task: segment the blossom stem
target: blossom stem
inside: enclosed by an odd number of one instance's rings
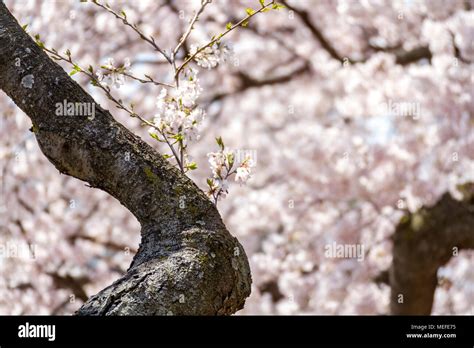
[[[126,72],[127,71],[117,71],[117,69],[111,69],[103,66],[102,69],[106,70],[112,73],[114,72],[119,73],[125,76],[144,84],[149,83],[151,83],[158,86],[164,86],[172,88],[174,88],[174,86],[170,84],[159,82],[151,78],[150,76],[146,75],[144,76],[148,79],[143,79]],[[106,75],[108,74],[103,74]]]
[[[207,5],[212,1],[209,0],[202,0],[200,9],[195,13],[186,31],[181,38],[179,42],[173,51],[173,52],[172,56],[173,60],[180,48],[185,42],[189,36],[193,28],[195,23],[197,22],[200,15],[204,10]]]
[[[168,139],[164,133],[160,131],[160,133],[167,144],[170,148],[175,158],[180,169],[183,174],[184,172],[184,168],[181,160],[180,159],[180,158],[176,152],[176,151],[173,145],[171,145]],[[155,125],[154,128],[157,128]],[[148,124],[148,121],[147,122]]]
[[[154,38],[152,36],[148,37],[139,29],[136,24],[133,24],[128,21],[125,15],[121,15],[112,9],[108,6],[102,4],[96,0],[93,0],[92,3],[104,9],[108,12],[115,16],[116,18],[121,20],[125,25],[133,29],[140,37],[142,39],[147,42],[167,60],[172,65],[172,61],[168,54],[157,45]]]

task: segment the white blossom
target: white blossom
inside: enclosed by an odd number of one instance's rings
[[[214,44],[203,49],[203,50],[196,54],[196,53],[199,49],[199,47],[195,45],[191,45],[190,50],[190,55],[197,55],[194,58],[198,66],[209,69],[216,67],[221,61],[225,61],[231,56],[232,52],[231,47],[225,44]]]
[[[244,160],[236,170],[235,181],[240,183],[243,184],[247,182],[249,180],[251,172],[251,167],[254,167],[253,162],[251,158],[247,156]]]
[[[192,80],[187,80],[181,81],[179,86],[176,92],[176,97],[181,100],[182,104],[186,107],[190,107],[194,106],[201,93],[202,89],[199,85],[197,77]]]
[[[227,179],[233,175],[235,175],[235,181],[244,184],[250,179],[251,169],[254,166],[253,161],[250,156],[246,156],[240,163],[236,163],[236,152],[231,150],[225,149],[222,140],[218,140],[218,143],[221,148],[219,152],[212,152],[207,154],[212,174],[212,178],[207,179],[209,188],[207,195],[215,200],[215,201],[223,199],[228,193],[228,184]],[[226,183],[220,186],[221,182]]]
[[[150,127],[149,133],[158,136],[158,132],[164,132],[165,136],[175,136],[179,134],[182,136],[182,141],[184,145],[191,141],[199,140],[199,127],[205,117],[205,112],[202,108],[198,107],[196,102],[201,92],[201,88],[195,71],[188,72],[185,75],[188,79],[180,81],[178,88],[169,93],[167,89],[163,88],[158,96],[156,104],[157,112],[153,120],[154,127]]]
[[[110,57],[111,58],[107,58],[105,63],[102,67],[106,72],[100,71],[96,73],[98,81],[106,85],[111,85],[117,88],[124,84],[125,80],[125,73],[130,73],[130,62],[129,58],[125,58],[123,66],[117,67],[114,65],[115,63],[114,59]]]

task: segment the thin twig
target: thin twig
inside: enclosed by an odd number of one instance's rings
[[[208,0],[202,0],[200,9],[196,12],[191,21],[186,31],[181,38],[179,42],[173,51],[172,58],[173,60],[180,48],[182,46],[189,36],[192,30],[200,15],[204,10],[207,5],[212,1]]]
[[[176,87],[175,86],[167,83],[159,82],[155,80],[148,75],[145,75],[146,79],[143,79],[136,76],[127,72],[123,71],[124,72],[117,72],[132,79],[144,84],[149,83],[159,86],[164,86],[172,88]],[[113,69],[102,67],[103,69],[108,71],[111,72],[115,72],[115,70]]]
[[[129,23],[125,15],[121,15],[109,7],[100,3],[96,0],[93,0],[92,3],[104,9],[108,12],[115,16],[116,18],[121,20],[125,25],[133,29],[143,40],[147,42],[157,51],[162,54],[167,61],[172,65],[172,61],[168,54],[157,45],[154,38],[152,36],[148,37],[142,32],[138,28],[136,24]]]

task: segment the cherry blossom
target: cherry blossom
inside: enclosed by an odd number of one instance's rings
[[[106,72],[98,71],[97,74],[97,79],[107,85],[111,85],[118,88],[124,84],[125,80],[125,74],[131,73],[130,69],[130,62],[129,58],[125,58],[123,65],[119,67],[115,67],[114,64],[115,63],[113,58],[107,58],[106,62],[102,67]]]
[[[242,314],[389,314],[390,287],[377,277],[390,266],[392,259],[391,237],[403,214],[434,203],[446,192],[460,198],[459,185],[474,181],[473,79],[473,11],[463,0],[365,1],[286,1],[291,6],[306,13],[312,29],[293,11],[282,9],[253,17],[247,27],[233,30],[221,42],[204,49],[189,61],[178,76],[178,86],[169,63],[153,46],[139,39],[134,31],[93,3],[17,1],[5,0],[6,5],[31,34],[40,33],[42,42],[62,53],[69,49],[80,67],[94,66],[93,75],[113,88],[110,92],[149,124],[119,108],[83,74],[73,74],[73,78],[120,121],[162,153],[171,156],[169,145],[147,135],[148,130],[161,140],[177,135],[186,148],[183,167],[209,163],[186,173],[217,203],[226,226],[243,244],[252,268],[253,288]],[[81,181],[61,175],[41,153],[27,117],[2,93],[0,103],[4,117],[0,117],[1,223],[0,244],[8,254],[1,257],[0,314],[72,314],[83,302],[77,286],[90,296],[115,280],[128,266],[139,243],[139,225],[127,210],[105,193],[86,187]],[[177,10],[156,1],[111,2],[118,13],[122,5],[129,19],[169,54],[183,36],[197,8],[198,1],[179,1]],[[439,282],[433,308],[435,314],[474,314],[474,252],[461,250],[438,274]],[[213,0],[202,14],[177,55],[179,64],[192,55],[216,34],[225,32],[228,22],[244,16],[246,6],[258,7],[258,2]],[[355,258],[329,258],[324,255],[325,246],[333,243],[365,246],[362,263]],[[235,149],[245,149],[258,152],[258,161],[241,161]],[[223,64],[223,50],[231,41],[236,64]],[[404,53],[417,49],[430,54],[404,64]],[[133,68],[134,76],[149,82],[142,83],[115,70]],[[332,52],[314,36],[315,29],[322,33]],[[215,137],[224,138],[226,147],[215,149]],[[70,73],[71,63],[58,61]],[[197,75],[186,70],[201,69]]]
[[[198,66],[209,69],[214,68],[222,61],[224,62],[230,58],[232,54],[231,48],[227,45],[222,43],[206,47],[202,51],[198,52],[199,47],[196,45],[191,45],[190,50],[190,54],[191,56],[195,55],[194,59]]]

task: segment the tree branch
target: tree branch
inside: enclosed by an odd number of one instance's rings
[[[319,29],[311,20],[308,12],[303,10],[298,9],[292,6],[285,0],[281,0],[281,3],[285,5],[288,9],[292,11],[297,15],[310,31],[311,33],[328,53],[331,57],[343,63],[344,57],[339,54],[336,50],[329,42]]]
[[[147,144],[115,120],[108,111],[103,109],[73,80],[34,43],[0,0],[0,87],[32,120],[34,132],[41,150],[60,172],[88,182],[90,186],[102,189],[112,195],[131,211],[141,224],[142,242],[127,273],[113,284],[89,299],[77,312],[82,315],[224,314],[231,314],[241,308],[250,292],[250,270],[244,250],[235,238],[230,235],[213,204],[192,181],[183,175]],[[56,115],[56,104],[65,101],[95,106],[95,117]]]
[[[363,63],[367,61],[369,57],[359,60],[355,60],[340,54],[326,38],[322,32],[313,21],[312,21],[308,12],[304,10],[298,9],[288,4],[287,0],[280,0],[288,9],[293,11],[301,20],[320,44],[328,53],[331,57],[342,63],[348,62],[352,64]],[[432,56],[431,52],[427,46],[420,46],[408,51],[401,49],[394,52],[396,59],[396,63],[402,65],[407,65],[418,61],[422,59],[426,59],[430,60]],[[390,48],[384,49],[378,46],[377,51],[390,51]]]
[[[157,45],[155,40],[152,36],[148,37],[138,28],[137,24],[133,24],[128,21],[125,12],[120,13],[120,14],[113,10],[108,4],[104,5],[97,1],[98,0],[93,0],[92,3],[96,5],[105,10],[111,14],[117,19],[122,20],[123,24],[129,27],[138,34],[141,39],[148,43],[158,52],[172,65],[171,57],[163,50]]]
[[[288,73],[270,77],[263,79],[256,79],[243,71],[239,71],[234,74],[239,80],[239,86],[236,90],[230,91],[225,91],[217,94],[213,96],[208,100],[204,102],[211,104],[217,101],[221,100],[230,95],[235,95],[243,92],[251,88],[257,88],[270,85],[284,84],[290,81],[294,78],[298,77],[310,71],[310,63],[305,63],[300,66],[296,68],[292,71]]]
[[[434,295],[438,281],[437,274],[438,269],[449,261],[458,250],[474,248],[474,196],[471,192],[463,201],[454,200],[449,194],[445,194],[433,207],[424,207],[417,212],[406,216],[397,227],[393,238],[393,262],[389,273],[391,289],[391,313],[398,315],[427,315],[431,313]]]

